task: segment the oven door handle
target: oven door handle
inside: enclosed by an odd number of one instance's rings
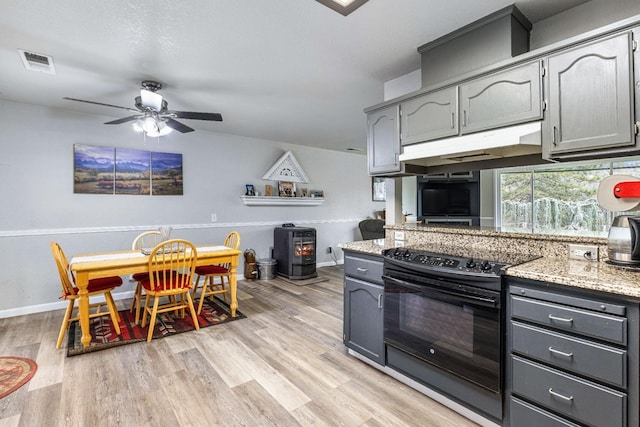
[[[461,301],[469,301],[481,306],[492,307],[496,307],[499,305],[499,301],[495,298],[490,297],[483,295],[465,292],[466,293],[458,292],[426,284],[421,285],[417,285],[385,275],[381,276],[385,281],[389,281],[398,285],[404,287],[419,291],[425,291],[426,289],[449,296]]]

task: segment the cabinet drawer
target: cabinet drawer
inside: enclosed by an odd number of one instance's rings
[[[514,351],[568,370],[621,387],[626,389],[627,365],[627,354],[626,350],[621,350],[591,342],[559,333],[512,321],[512,343]]]
[[[522,401],[516,398],[512,397],[511,402],[511,411],[510,415],[511,423],[511,427],[539,427],[543,426],[548,427],[579,427],[578,425],[552,414],[532,405]]]
[[[512,317],[528,320],[562,330],[570,331],[588,336],[626,345],[627,341],[626,324],[626,318],[603,314],[523,297],[511,295]]]
[[[382,261],[378,261],[346,255],[345,256],[344,267],[345,275],[365,280],[373,283],[382,284],[383,265]]]
[[[528,361],[517,356],[512,356],[513,380],[513,393],[521,395],[546,407],[593,426],[609,427],[626,425],[626,394],[616,391],[533,362]]]

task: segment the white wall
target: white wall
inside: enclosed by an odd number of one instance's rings
[[[231,229],[241,233],[241,249],[254,248],[259,258],[270,257],[273,240],[273,228],[286,222],[317,228],[318,264],[333,265],[333,258],[327,251],[327,247],[360,239],[356,224],[379,208],[371,199],[371,180],[367,173],[366,156],[202,131],[185,134],[173,133],[160,139],[148,140],[144,145],[142,135],[135,133],[129,125],[107,126],[101,124],[113,118],[0,101],[0,191],[3,206],[0,224],[0,317],[61,307],[57,304],[60,287],[49,245],[50,241],[58,241],[68,255],[108,250],[127,249],[139,231],[166,225],[175,227],[171,237],[183,237],[198,243],[220,243]],[[73,144],[83,144],[134,148],[183,154],[184,196],[89,195],[73,193]],[[251,207],[243,205],[239,196],[245,193],[245,184],[254,184],[258,190],[264,190],[263,175],[286,150],[291,150],[312,182],[306,187],[325,191],[326,203],[317,207]],[[127,282],[118,292],[129,293],[133,287]],[[217,213],[217,223],[210,222],[212,213]],[[342,254],[338,249],[335,254],[340,261]]]
[[[640,14],[640,1],[636,0],[592,0],[588,2],[534,24],[530,36],[530,46],[532,50],[569,38],[632,16]]]

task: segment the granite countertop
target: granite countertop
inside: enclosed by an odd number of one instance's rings
[[[537,259],[507,268],[506,272],[507,276],[536,280],[585,289],[631,297],[640,298],[640,270],[619,267],[603,262],[572,260],[554,257],[542,257]],[[338,245],[341,249],[369,254],[380,255],[383,249],[395,247],[391,244],[385,243],[385,239],[350,242]]]

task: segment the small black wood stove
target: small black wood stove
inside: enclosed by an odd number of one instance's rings
[[[292,224],[285,224],[281,227],[274,228],[274,245],[273,256],[277,261],[277,274],[292,280],[313,278],[317,277],[316,268],[316,230],[313,228],[297,227]]]

